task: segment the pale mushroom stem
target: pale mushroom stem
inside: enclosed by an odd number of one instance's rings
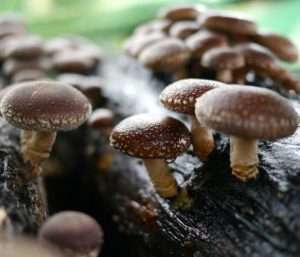
[[[144,159],[144,163],[147,169],[150,178],[158,194],[162,196],[162,197],[169,198],[176,196],[178,193],[178,187],[175,179],[170,171],[170,170],[167,164],[164,160],[160,159]]]
[[[257,176],[258,172],[257,165],[258,167],[258,157],[257,153],[258,149],[257,140],[240,138],[238,137],[230,137],[230,157],[232,172],[232,174],[241,180],[246,181]]]
[[[214,147],[214,140],[212,130],[208,129],[208,128],[201,125],[194,116],[192,117],[191,118],[191,131],[192,143],[194,151],[194,152],[199,158],[203,160],[207,159],[208,155],[213,151]]]
[[[44,160],[48,159],[52,149],[54,143],[56,138],[56,132],[45,132],[27,131],[23,131],[21,135],[22,150],[23,156],[25,161],[30,161],[33,167],[38,167]]]
[[[224,69],[222,70],[218,70],[217,73],[217,80],[223,82],[227,83],[231,83],[232,81],[232,71],[228,69]]]

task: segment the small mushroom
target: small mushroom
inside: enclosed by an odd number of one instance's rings
[[[86,214],[80,212],[70,211],[65,211],[56,214],[49,218],[42,226],[39,232],[39,239],[40,241],[57,247],[67,257],[97,257],[101,251],[103,243],[103,231],[101,227],[93,218]]]
[[[251,35],[255,34],[257,30],[257,26],[256,23],[250,20],[245,18],[240,15],[228,13],[228,12],[224,13],[220,12],[213,12],[203,17],[201,15],[200,20],[200,24],[208,29],[220,31],[230,34],[247,35]]]
[[[258,172],[258,150],[257,139],[271,140],[289,136],[293,134],[296,130],[298,125],[298,115],[294,109],[285,98],[270,90],[256,87],[235,85],[235,86],[209,91],[201,97],[197,99],[195,110],[196,117],[199,122],[212,129],[226,134],[230,136],[230,158],[232,171],[233,175],[243,181],[246,181],[257,176]]]
[[[22,35],[26,33],[26,26],[24,22],[21,17],[12,13],[8,13],[0,16],[0,38],[1,40],[6,37],[11,36]]]
[[[172,73],[174,72],[177,77],[185,76],[185,67],[190,57],[190,52],[186,46],[181,40],[173,38],[168,38],[157,42],[146,48],[141,52],[138,58],[141,63],[145,66],[155,71],[161,72]]]
[[[198,31],[200,29],[200,25],[195,21],[177,21],[179,22],[175,22],[171,27],[169,31],[170,36],[173,37],[177,38],[184,39]]]
[[[89,127],[101,131],[107,138],[110,135],[112,130],[114,118],[114,113],[110,110],[106,108],[99,108],[95,110],[94,110],[88,119],[87,123]]]
[[[166,7],[160,10],[158,15],[160,18],[170,20],[174,22],[175,21],[188,20],[193,20],[197,19],[200,15],[204,13],[206,10],[205,6],[198,4],[193,5],[191,4],[177,4],[179,5],[174,5]]]
[[[33,82],[26,82],[14,85],[5,93],[1,99],[0,105],[1,113],[5,120],[13,126],[22,129],[21,137],[22,147],[21,145],[23,156],[25,161],[30,161],[34,169],[33,173],[40,172],[39,164],[49,157],[53,145],[56,137],[56,131],[61,130],[71,130],[80,126],[87,118],[92,110],[88,100],[77,90],[68,85],[62,83],[49,81],[35,81]],[[38,174],[31,174],[35,176]]]
[[[21,70],[14,74],[11,79],[12,83],[18,83],[28,81],[39,80],[48,78],[47,77],[47,75],[45,71],[38,69],[24,69],[26,70]]]
[[[155,189],[163,197],[170,198],[176,196],[178,193],[178,186],[165,160],[173,160],[178,156],[187,150],[190,144],[190,133],[183,123],[176,119],[169,117],[151,114],[139,114],[127,118],[119,123],[112,131],[110,139],[110,142],[113,147],[131,156],[142,158]]]
[[[216,79],[223,82],[231,83],[233,80],[232,75],[232,71],[235,70],[242,68],[245,64],[245,61],[243,56],[240,52],[235,49],[227,47],[222,47],[218,48],[214,48],[204,53],[202,57],[201,63],[204,67],[215,70],[217,71]]]
[[[158,19],[160,20],[154,20],[143,24],[139,26],[135,29],[133,34],[136,36],[139,36],[148,35],[152,33],[160,32],[161,33],[167,33],[172,23],[170,20],[162,19]]]
[[[195,58],[201,59],[204,53],[210,49],[215,48],[223,47],[227,46],[227,41],[225,36],[221,34],[206,30],[202,30],[186,38],[186,44],[191,51],[192,53],[192,57]]]
[[[273,33],[266,33],[260,32],[253,36],[254,41],[264,46],[269,49],[277,56],[281,59],[290,62],[296,62],[298,59],[298,50],[296,46],[289,39],[277,34]]]
[[[196,120],[194,110],[196,99],[201,96],[208,91],[212,89],[218,88],[225,85],[223,83],[215,81],[199,79],[184,79],[173,83],[166,87],[162,92],[160,96],[160,100],[163,105],[167,108],[173,111],[190,115],[192,123],[191,128],[191,133],[192,143],[194,150],[195,154],[202,160],[207,158],[214,148],[214,140],[213,135],[211,130],[204,126]]]

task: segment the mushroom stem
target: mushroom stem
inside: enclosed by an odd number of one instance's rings
[[[176,196],[178,192],[178,187],[175,179],[170,171],[170,170],[167,164],[164,160],[160,159],[144,159],[144,163],[147,169],[150,178],[158,194],[162,196],[162,197],[169,198]]]
[[[23,156],[25,161],[30,161],[33,167],[36,167],[40,165],[44,160],[48,159],[54,143],[56,138],[56,132],[45,132],[27,131],[23,131],[22,135],[21,136],[22,150]]]
[[[230,137],[230,157],[232,172],[232,174],[241,180],[246,181],[257,176],[258,172],[257,165],[258,167],[258,159],[257,152],[258,148],[257,144],[257,140],[240,138],[238,137]]]
[[[214,141],[213,134],[211,130],[201,125],[194,116],[192,117],[191,118],[191,131],[192,143],[194,150],[195,154],[202,160],[203,160],[207,159],[208,155],[213,151],[214,147]]]
[[[221,81],[227,83],[231,83],[232,81],[232,71],[228,69],[222,69],[224,70],[219,70],[218,69],[217,74],[216,76],[218,81]]]

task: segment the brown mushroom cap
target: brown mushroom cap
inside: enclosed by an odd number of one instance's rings
[[[62,83],[49,81],[35,81],[17,84],[10,89],[3,97],[1,101],[1,112],[4,118],[11,124],[16,127],[27,130],[49,131],[62,130],[69,130],[79,127],[87,118],[92,110],[88,99],[77,90],[70,86]]]
[[[195,110],[196,117],[200,122],[208,127],[226,134],[249,139],[275,139],[285,137],[294,133],[298,125],[298,116],[296,112],[286,99],[271,90],[249,86],[248,87],[235,85],[231,87],[212,90],[208,92],[197,100]]]
[[[266,48],[254,43],[245,43],[237,46],[236,45],[236,49],[242,53],[245,59],[246,64],[247,66],[256,67],[267,70],[272,69],[273,66],[277,65],[277,61],[275,56],[267,49]]]
[[[136,35],[135,35],[127,41],[126,42],[124,46],[126,53],[133,57],[137,57],[143,49],[161,40],[166,38],[166,34],[158,31],[159,32],[154,32],[149,34],[141,35],[140,34]]]
[[[160,99],[161,103],[167,108],[174,111],[191,115],[194,115],[194,109],[197,98],[201,96],[208,91],[212,89],[217,88],[224,85],[223,83],[211,80],[195,79],[183,79],[185,80],[180,80],[173,83],[168,86],[161,92]]]
[[[208,15],[200,20],[201,25],[209,29],[222,31],[231,34],[236,34],[251,35],[255,34],[257,30],[257,26],[255,22],[252,21],[238,15],[226,13],[212,13]]]
[[[154,20],[143,24],[137,27],[134,31],[134,35],[146,35],[151,33],[160,32],[168,32],[169,29],[172,23],[171,21],[165,19],[162,19],[158,20]]]
[[[138,58],[142,64],[151,69],[159,71],[172,72],[185,65],[188,60],[190,56],[190,53],[188,49],[182,41],[178,39],[172,38],[168,38],[158,42],[154,43],[154,44],[144,49],[140,54]]]
[[[201,62],[201,64],[205,67],[217,70],[222,69],[237,69],[242,67],[245,65],[245,61],[243,56],[240,52],[235,49],[226,47],[222,47],[220,48],[215,48],[211,49],[204,53]]]
[[[4,56],[7,58],[11,57],[16,58],[34,58],[38,57],[43,54],[44,49],[43,48],[43,42],[40,37],[34,36],[25,35],[23,36],[19,36],[11,38],[4,49]]]
[[[193,20],[206,11],[206,8],[202,5],[197,4],[193,5],[183,4],[179,4],[174,6],[174,5],[166,7],[160,10],[158,15],[160,18],[167,19],[172,21],[187,20]]]
[[[191,142],[189,131],[183,123],[176,119],[169,117],[151,114],[138,114],[130,117],[120,122],[112,131],[110,141],[113,147],[131,156],[143,158],[174,159],[179,155],[186,151]]]
[[[49,218],[46,222],[42,227],[40,231],[39,236],[42,241],[48,242],[58,247],[63,250],[70,251],[77,256],[88,256],[87,254],[94,251],[99,251],[103,243],[103,234],[102,229],[96,221],[91,217],[83,213],[72,211],[64,211],[53,216]]]
[[[268,48],[276,55],[280,58],[287,61],[292,62],[293,62],[297,61],[298,57],[298,50],[296,46],[287,38],[277,34],[271,33],[259,33],[254,36],[254,40],[258,43]]]
[[[204,53],[208,50],[212,48],[219,47],[223,47],[227,45],[227,41],[225,36],[221,34],[206,30],[202,30],[192,35],[186,39],[186,43],[188,47],[192,52],[192,56],[195,57],[201,58]]]
[[[177,21],[179,22],[175,22],[171,27],[169,31],[170,36],[179,38],[184,39],[192,34],[196,32],[200,29],[200,24],[195,21]]]
[[[94,110],[88,120],[88,122],[87,122],[90,127],[96,129],[101,129],[109,127],[112,127],[114,118],[114,113],[110,110],[106,108],[99,108],[95,110]]]

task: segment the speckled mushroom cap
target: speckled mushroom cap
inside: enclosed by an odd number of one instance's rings
[[[3,97],[0,104],[1,112],[4,118],[12,125],[19,128],[27,130],[49,131],[62,130],[69,130],[79,127],[87,118],[92,110],[89,102],[85,96],[77,90],[66,84],[50,81],[35,81],[33,82],[27,82],[14,85]]]
[[[201,97],[197,99],[195,110],[196,117],[200,122],[208,127],[226,134],[251,139],[275,139],[285,137],[294,133],[298,125],[298,117],[296,112],[286,99],[271,90],[256,87],[235,85],[227,88],[222,88],[210,91]]]
[[[167,108],[173,111],[184,113],[191,115],[194,115],[194,110],[196,99],[201,96],[208,91],[212,89],[220,87],[225,85],[223,83],[211,80],[195,79],[184,79],[175,82],[166,87],[161,93],[160,98],[161,103]]]
[[[181,40],[173,38],[168,38],[158,42],[157,42],[146,48],[141,52],[138,58],[141,63],[147,67],[154,70],[160,71],[171,72],[186,64],[190,56],[190,52],[186,46]]]
[[[200,23],[205,27],[210,29],[215,30],[223,31],[230,34],[234,34],[251,35],[255,34],[257,30],[257,26],[255,22],[252,21],[238,15],[234,14],[215,12],[216,13],[212,13],[208,14],[205,18],[200,19]]]
[[[245,60],[243,56],[240,52],[235,49],[226,47],[221,47],[219,48],[215,48],[211,49],[204,53],[201,62],[201,64],[205,67],[217,70],[222,69],[237,69],[243,67],[245,64]]]
[[[227,45],[227,41],[225,36],[221,34],[206,30],[202,30],[192,35],[186,39],[186,43],[188,47],[192,52],[193,53],[193,57],[197,57],[201,58],[204,53],[208,50],[212,48],[219,47],[223,47]]]
[[[206,11],[206,9],[203,5],[195,4],[196,5],[188,4],[180,4],[176,5],[170,6],[164,8],[160,10],[158,15],[160,18],[167,19],[172,21],[187,20],[193,20]]]
[[[69,250],[76,253],[79,256],[88,256],[87,254],[96,250],[100,250],[103,243],[103,234],[102,229],[96,221],[92,218],[84,213],[72,211],[64,211],[53,216],[43,225],[39,233],[39,237],[44,241],[51,243],[56,246],[57,246],[63,250]]]
[[[88,120],[88,125],[93,128],[96,129],[102,129],[107,127],[111,127],[113,124],[114,117],[114,113],[110,110],[106,108],[99,108],[95,110],[94,110]]]
[[[237,46],[236,45],[236,49],[242,53],[245,59],[245,61],[248,66],[257,67],[264,69],[272,69],[273,65],[277,65],[277,61],[275,56],[267,49],[264,47],[254,43],[244,43]]]
[[[173,159],[175,158],[187,150],[191,142],[189,131],[183,123],[176,119],[169,117],[152,114],[138,114],[130,117],[120,122],[113,130],[110,138],[110,142],[113,147],[131,156],[142,158]]]
[[[268,48],[276,55],[280,58],[282,59],[290,62],[294,62],[298,60],[298,50],[296,46],[288,39],[280,35],[272,33],[264,33],[260,32],[262,33],[258,33],[254,36],[254,40],[258,43]]]

